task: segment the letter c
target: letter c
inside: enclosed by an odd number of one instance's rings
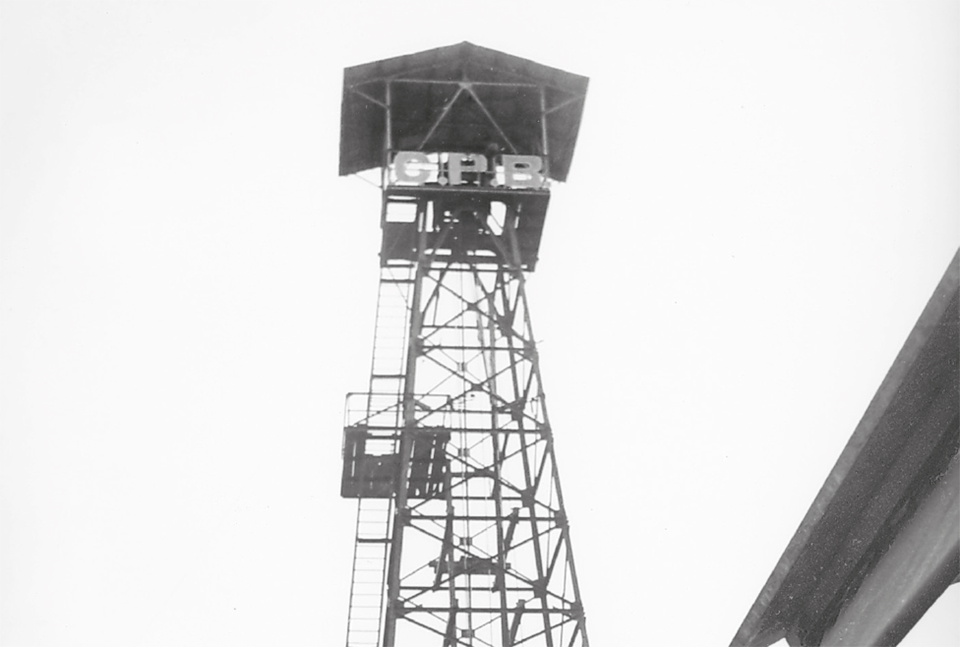
[[[429,170],[422,168],[411,171],[408,167],[409,164],[414,163],[422,165],[429,165],[429,159],[426,154],[412,151],[401,151],[395,155],[393,164],[398,182],[411,182],[420,185],[426,182],[429,176]]]

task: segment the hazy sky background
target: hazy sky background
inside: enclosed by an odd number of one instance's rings
[[[465,40],[591,77],[582,126],[568,184],[555,186],[540,257],[529,291],[590,636],[595,645],[728,645],[870,401],[960,242],[960,2],[821,2],[364,3],[0,2],[0,645],[11,646],[335,645],[344,641],[356,503],[338,498],[343,397],[367,386],[376,297],[379,193],[372,186],[337,174],[342,68]],[[960,645],[955,585],[903,644],[912,647]]]

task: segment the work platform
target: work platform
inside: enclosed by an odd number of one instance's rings
[[[385,191],[382,224],[381,265],[398,260],[415,261],[421,251],[428,252],[442,262],[457,262],[494,265],[516,264],[525,271],[533,271],[536,266],[545,218],[550,195],[548,189],[514,190],[492,187],[463,187],[454,192],[449,187],[437,186],[392,186]],[[505,227],[515,228],[518,250],[511,249],[511,242],[502,234]],[[446,234],[442,234],[446,224],[450,225]]]
[[[445,476],[449,465],[445,452],[451,432],[444,430],[415,429],[409,432],[411,437],[411,454],[406,475],[402,474],[399,450],[400,442],[400,429],[393,434],[385,435],[381,432],[373,432],[363,426],[349,427],[344,430],[343,467],[341,495],[346,498],[393,498],[400,487],[399,479],[405,476],[408,499],[419,499],[443,496]]]

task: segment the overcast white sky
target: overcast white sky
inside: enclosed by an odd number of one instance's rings
[[[342,67],[467,40],[590,77],[590,89],[569,183],[555,187],[538,267],[529,288],[590,635],[595,645],[728,645],[902,345],[960,242],[960,2],[821,2],[364,3],[0,2],[0,645],[7,646],[327,645],[344,640],[355,503],[338,498],[343,395],[366,387],[376,293],[379,197],[374,187],[336,175]],[[925,647],[960,644],[954,586],[903,645]]]

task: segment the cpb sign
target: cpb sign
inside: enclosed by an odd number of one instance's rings
[[[537,189],[545,187],[545,178],[542,173],[543,161],[539,156],[505,154],[497,156],[500,160],[490,159],[481,154],[453,152],[435,153],[425,153],[417,151],[401,151],[396,153],[390,168],[390,183],[396,185],[419,186],[433,184],[444,186],[460,186],[467,185],[510,188],[515,189]]]

